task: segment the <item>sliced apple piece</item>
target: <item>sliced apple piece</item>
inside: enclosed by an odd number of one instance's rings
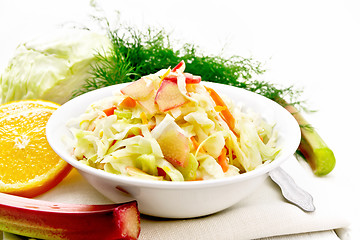
[[[170,129],[165,132],[163,132],[157,140],[160,146],[165,159],[175,166],[186,167],[188,164],[189,155],[190,151],[189,142],[188,138],[181,133],[175,129]]]
[[[147,98],[150,93],[154,90],[154,86],[153,82],[145,77],[144,77],[131,83],[120,90],[123,94],[127,95],[136,100],[141,100]]]
[[[152,115],[159,111],[158,105],[156,104],[155,103],[156,92],[154,89],[148,96],[147,98],[143,100],[139,100],[138,102],[146,111]]]
[[[168,80],[163,80],[156,94],[155,98],[155,102],[158,106],[160,111],[165,112],[180,106],[188,102],[188,99],[183,96],[175,82]]]
[[[184,60],[181,61],[170,71],[175,72],[180,72],[180,73],[184,72],[186,66]]]
[[[184,77],[185,75],[185,80],[186,84],[196,84],[201,82],[201,76],[194,75],[189,73],[183,73]],[[169,74],[168,76],[164,77],[165,80],[169,80],[174,82],[178,82],[177,81],[178,76],[173,74]]]
[[[0,230],[33,238],[48,239],[138,239],[140,232],[140,215],[136,201],[119,204],[97,205],[69,204],[57,203],[14,196],[6,194],[0,193]]]
[[[175,123],[175,119],[168,114],[167,114],[163,120],[152,130],[151,134],[157,141],[161,149],[165,159],[169,162],[176,167],[180,166],[181,167],[185,167],[188,165],[190,149],[190,140],[185,135],[182,129]]]

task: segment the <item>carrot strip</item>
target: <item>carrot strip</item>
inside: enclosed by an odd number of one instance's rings
[[[212,88],[206,87],[205,87],[206,89],[209,93],[211,97],[214,101],[217,106],[221,106],[216,108],[216,109],[221,110],[220,113],[220,114],[223,119],[227,124],[231,130],[235,133],[234,128],[235,130],[235,119],[229,110],[227,106],[223,100]]]
[[[218,162],[221,167],[224,173],[225,172],[229,169],[229,164],[226,158],[227,151],[228,150],[224,147],[221,152],[219,157],[218,158]]]
[[[190,137],[190,139],[192,142],[195,149],[195,150],[199,150],[198,149],[200,145],[198,141],[196,140],[194,136]],[[203,148],[200,147],[199,152],[204,152]]]
[[[199,144],[195,138],[196,137],[192,136],[190,138],[193,144],[195,149],[197,150],[199,146]]]
[[[114,106],[112,107],[111,107],[107,109],[103,110],[103,111],[106,115],[107,116],[113,115],[114,114],[114,110],[117,108]]]
[[[128,96],[120,103],[121,108],[122,107],[127,108],[134,108],[136,105],[136,101],[132,98]]]

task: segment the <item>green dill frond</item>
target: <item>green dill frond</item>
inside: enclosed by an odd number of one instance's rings
[[[257,77],[265,72],[263,64],[251,58],[246,58],[239,56],[233,56],[229,58],[225,58],[220,55],[216,56],[212,56],[204,54],[200,51],[200,47],[189,43],[180,44],[176,42],[179,47],[175,48],[173,45],[174,41],[169,34],[163,29],[158,29],[151,27],[143,30],[119,24],[117,29],[112,30],[108,21],[102,17],[97,17],[96,19],[105,27],[112,44],[112,48],[110,54],[106,54],[98,53],[96,57],[97,63],[92,66],[92,77],[73,96],[77,96],[88,91],[112,85],[136,80],[142,76],[154,73],[162,69],[174,66],[184,59],[186,65],[186,71],[193,74],[201,76],[203,80],[213,82],[229,85],[241,88],[257,93],[277,102],[282,105],[289,103],[301,108],[306,109],[303,105],[304,102],[297,100],[303,90],[297,90],[293,86],[283,87],[264,81],[256,80]]]
[[[120,53],[118,48],[113,48],[110,53],[102,53],[98,52],[95,56],[95,63],[91,67],[91,72],[92,76],[86,80],[81,88],[73,92],[73,97],[101,88],[121,83],[128,82],[132,81],[135,74],[127,59]]]

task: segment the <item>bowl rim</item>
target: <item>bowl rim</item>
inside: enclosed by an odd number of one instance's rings
[[[106,93],[112,94],[114,90],[118,89],[130,83],[123,83],[110,86],[95,90],[92,91],[79,96],[65,103],[54,112],[48,121],[46,127],[46,136],[50,146],[61,158],[77,169],[89,174],[124,185],[140,186],[144,187],[170,189],[174,188],[181,189],[204,188],[219,186],[241,182],[265,174],[279,166],[286,160],[290,158],[295,152],[300,142],[301,136],[300,128],[294,117],[284,108],[277,103],[259,94],[244,89],[218,83],[201,81],[206,85],[218,88],[234,88],[238,91],[266,102],[284,113],[288,118],[288,122],[294,130],[295,136],[292,136],[292,142],[291,147],[287,148],[283,156],[283,151],[280,157],[276,158],[271,162],[267,164],[263,164],[251,171],[238,175],[226,177],[219,179],[211,179],[200,181],[186,181],[182,182],[170,181],[155,181],[126,176],[118,175],[88,166],[71,157],[70,153],[67,152],[58,145],[60,136],[57,136],[52,133],[59,127],[59,121],[66,126],[65,120],[62,116],[63,113],[72,109],[72,105],[86,100],[87,99],[91,99],[84,108],[85,108],[93,102],[105,97],[99,97],[99,95]],[[68,122],[70,119],[66,119]]]

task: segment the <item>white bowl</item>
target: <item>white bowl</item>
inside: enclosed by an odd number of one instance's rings
[[[240,102],[258,113],[270,123],[276,122],[275,128],[279,134],[278,144],[282,150],[273,162],[246,173],[236,176],[213,180],[184,182],[152,181],[117,175],[109,173],[91,167],[81,163],[71,155],[71,150],[64,141],[64,136],[72,137],[66,125],[70,119],[79,116],[92,102],[110,96],[124,86],[123,84],[116,85],[89,92],[71,100],[55,111],[49,120],[46,129],[46,135],[49,143],[55,152],[63,159],[76,168],[89,183],[102,194],[115,202],[122,202],[132,199],[136,199],[141,213],[153,216],[169,218],[189,218],[207,215],[223,210],[237,203],[258,188],[268,176],[268,172],[277,167],[292,155],[296,150],[300,142],[300,131],[299,126],[292,115],[277,103],[257,94],[238,88],[220,84],[204,82],[204,84],[215,89],[218,93],[227,95],[235,102]]]

